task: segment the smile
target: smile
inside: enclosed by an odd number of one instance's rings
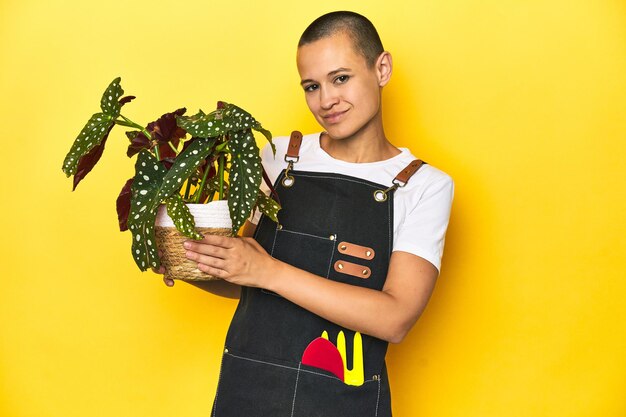
[[[324,120],[329,123],[335,123],[339,121],[342,117],[349,110],[344,110],[346,111],[332,113],[324,116],[323,117]]]

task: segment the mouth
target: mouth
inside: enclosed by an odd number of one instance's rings
[[[348,110],[343,111],[339,112],[335,112],[325,115],[321,117],[328,123],[335,123],[339,121]]]

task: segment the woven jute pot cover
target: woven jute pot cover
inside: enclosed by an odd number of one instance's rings
[[[172,220],[167,214],[165,205],[161,205],[158,210],[155,226],[155,232],[158,249],[162,252],[160,259],[166,270],[165,278],[189,281],[206,281],[219,279],[197,269],[197,262],[188,259],[185,255],[186,250],[183,246],[183,241],[191,239],[181,234],[175,227]],[[232,236],[232,226],[227,201],[222,200],[204,204],[186,204],[194,218],[197,231],[203,235],[209,234],[225,236]]]

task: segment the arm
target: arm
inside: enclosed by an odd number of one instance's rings
[[[339,325],[395,343],[401,342],[423,311],[435,285],[438,271],[430,262],[410,253],[397,251],[392,254],[386,283],[382,291],[378,291],[336,282],[307,272],[275,259],[268,255],[255,240],[247,238],[230,238],[209,235],[199,242],[187,241],[188,258],[199,262],[199,269],[235,284],[265,288],[275,292],[306,309]]]

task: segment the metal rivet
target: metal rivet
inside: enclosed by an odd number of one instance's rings
[[[372,255],[372,252],[368,250],[367,252],[366,250],[366,256],[369,257]]]
[[[228,349],[226,349],[225,348],[224,353],[229,353]]]
[[[379,378],[379,376],[377,375],[375,375],[371,378],[375,381],[377,381]]]
[[[363,275],[368,275],[369,271],[366,269],[365,268],[362,272]]]
[[[345,245],[341,245],[340,248],[342,250],[346,250],[347,248],[347,246]]]
[[[387,200],[387,195],[385,191],[381,190],[378,190],[373,193],[374,197],[375,200],[379,202],[383,202]]]
[[[333,241],[336,239],[336,235],[334,234],[333,234],[329,236],[329,238],[332,242]]]
[[[281,224],[277,224],[277,227],[275,227],[279,230],[282,230],[283,226]]]
[[[344,268],[343,264],[340,263],[337,265],[339,269],[343,269]]]
[[[292,186],[294,182],[294,179],[295,178],[286,176],[286,177],[283,178],[281,184],[285,187],[290,187]]]

